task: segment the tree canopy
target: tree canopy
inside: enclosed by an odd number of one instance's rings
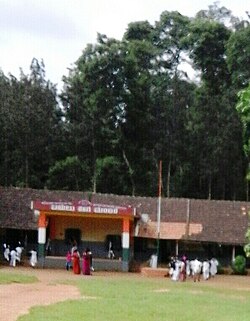
[[[192,18],[184,16],[177,12],[164,11],[154,25],[146,21],[130,22],[121,41],[99,33],[95,44],[87,45],[69,73],[63,76],[64,88],[58,95],[56,86],[46,79],[44,62],[33,58],[29,75],[21,73],[20,79],[0,73],[0,184],[4,186],[24,186],[36,188],[62,189],[147,196],[157,196],[159,160],[163,163],[162,182],[164,196],[240,200],[248,200],[249,194],[248,186],[249,150],[249,131],[250,107],[243,102],[249,93],[249,61],[250,57],[249,36],[249,23],[233,16],[231,11],[213,4]]]

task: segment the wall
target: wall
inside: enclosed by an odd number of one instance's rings
[[[104,242],[107,235],[121,235],[122,231],[122,220],[120,219],[91,218],[86,217],[88,218],[74,217],[54,217],[55,225],[55,239],[60,240],[64,240],[65,234],[65,230],[69,228],[81,229],[81,241],[100,242]]]

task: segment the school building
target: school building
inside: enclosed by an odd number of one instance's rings
[[[46,268],[55,265],[64,267],[64,260],[66,253],[71,247],[73,240],[77,242],[80,253],[88,246],[93,252],[95,269],[107,270],[130,271],[130,265],[134,262],[145,264],[150,258],[152,254],[158,254],[158,264],[163,265],[168,262],[170,255],[187,255],[190,259],[197,257],[201,259],[216,257],[222,265],[228,265],[238,254],[244,254],[243,247],[247,242],[246,237],[249,221],[250,202],[166,198],[161,198],[161,210],[159,216],[158,197],[138,197],[82,192],[56,191],[0,187],[0,241],[14,247],[19,240],[24,246],[27,254],[32,248],[38,250],[39,263]],[[108,252],[111,243],[115,256],[113,260],[108,259]]]

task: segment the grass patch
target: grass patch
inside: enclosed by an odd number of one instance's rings
[[[123,276],[119,275],[114,277],[106,276],[79,277],[77,284],[82,294],[83,298],[79,300],[72,300],[61,303],[54,304],[47,307],[35,307],[30,310],[30,314],[18,318],[18,321],[53,321],[57,320],[64,321],[74,320],[105,321],[139,321],[143,320],[148,321],[250,321],[250,293],[247,291],[234,291],[225,289],[221,290],[214,287],[208,287],[205,282],[195,283],[190,282],[182,283],[173,283],[168,279],[135,277],[134,275],[128,274]]]
[[[22,274],[15,273],[11,273],[0,271],[0,284],[20,283],[33,283],[38,281],[38,279],[34,276],[30,276]]]

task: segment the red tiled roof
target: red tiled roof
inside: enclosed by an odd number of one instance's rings
[[[248,227],[248,213],[250,209],[250,203],[245,202],[231,201],[200,200],[190,199],[162,198],[161,205],[161,225],[160,237],[167,239],[187,239],[197,241],[212,242],[230,244],[244,244],[246,241],[245,235]],[[139,231],[143,237],[155,237],[156,224],[157,220],[157,207],[158,197],[141,197],[123,196],[108,194],[95,194],[88,192],[79,192],[57,191],[26,189],[0,187],[0,227],[5,228],[28,229],[37,229],[37,222],[30,207],[31,201],[37,200],[44,201],[72,201],[85,199],[95,203],[118,205],[122,206],[130,205],[137,208],[138,213],[143,214],[148,214],[150,220],[146,231]]]

